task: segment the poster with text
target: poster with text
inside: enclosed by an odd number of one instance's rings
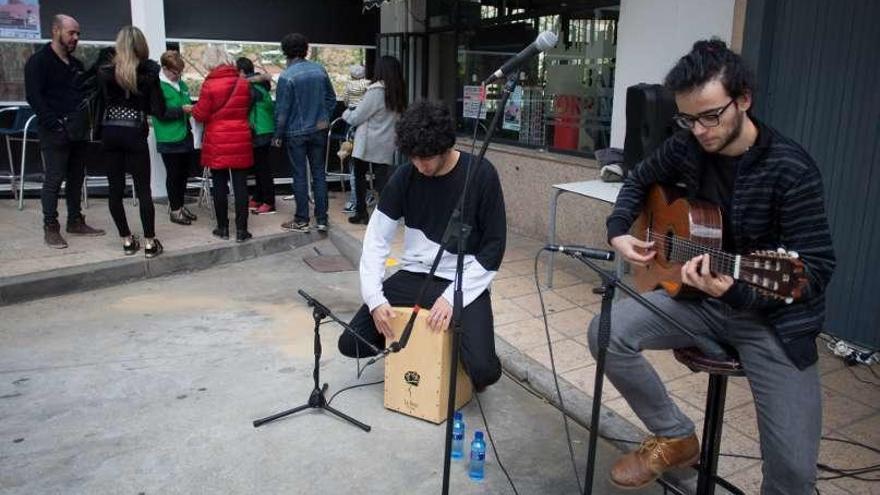
[[[485,97],[482,86],[470,85],[463,86],[463,118],[473,118],[486,119],[487,109],[485,104],[480,103],[484,101]]]
[[[39,0],[0,0],[0,38],[31,39],[41,39],[40,27]]]

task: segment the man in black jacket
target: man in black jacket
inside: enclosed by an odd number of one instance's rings
[[[791,304],[763,295],[750,286],[727,275],[712,273],[707,249],[685,263],[681,271],[682,282],[703,292],[702,298],[678,300],[659,290],[646,295],[651,302],[700,336],[724,344],[737,352],[754,395],[763,461],[763,494],[810,494],[814,492],[822,413],[815,340],[823,325],[824,292],[836,264],[825,212],[821,174],[812,159],[800,146],[750,115],[754,87],[752,74],[740,57],[718,40],[697,42],[667,75],[665,85],[674,93],[679,112],[674,119],[682,130],[668,139],[658,150],[635,167],[626,180],[607,223],[609,243],[629,262],[640,265],[652,262],[661,246],[627,234],[652,184],[684,184],[688,197],[718,204],[723,215],[722,239],[725,252],[743,254],[782,247],[799,253],[808,281],[800,298]],[[607,358],[607,376],[653,435],[641,447],[618,460],[611,470],[611,482],[625,488],[638,488],[649,484],[668,469],[693,465],[700,452],[692,421],[682,413],[640,351],[692,346],[696,343],[630,299],[614,306]],[[597,353],[598,317],[590,324],[590,348]]]
[[[60,225],[58,221],[57,203],[62,181],[66,180],[67,232],[76,235],[97,236],[104,235],[104,231],[90,227],[86,224],[80,208],[81,193],[84,177],[84,163],[88,132],[88,112],[80,81],[83,71],[83,63],[73,56],[80,36],[79,24],[74,18],[63,15],[55,15],[52,25],[52,41],[31,56],[25,66],[25,81],[27,101],[37,115],[41,150],[46,164],[46,170],[41,197],[44,217],[44,238],[47,245],[53,248],[67,248],[67,243],[60,233]]]

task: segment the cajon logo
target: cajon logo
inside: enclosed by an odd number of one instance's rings
[[[419,386],[420,376],[416,371],[407,371],[404,375],[404,381],[408,384],[414,386]]]

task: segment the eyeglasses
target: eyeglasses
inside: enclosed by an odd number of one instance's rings
[[[720,120],[721,116],[726,110],[735,100],[733,97],[727,104],[719,109],[707,111],[697,116],[693,116],[685,113],[678,113],[672,118],[678,126],[684,129],[692,129],[698,121],[704,128],[720,126]]]

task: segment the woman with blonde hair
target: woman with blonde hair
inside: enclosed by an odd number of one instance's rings
[[[107,106],[102,121],[102,153],[107,169],[109,189],[109,209],[123,243],[123,250],[126,255],[133,255],[139,250],[140,244],[129,228],[123,204],[126,172],[132,176],[138,199],[140,215],[145,240],[144,251],[146,257],[151,258],[160,255],[164,247],[155,236],[154,214],[150,178],[150,159],[147,141],[148,132],[147,114],[163,116],[167,111],[159,84],[159,65],[149,59],[148,45],[143,34],[137,27],[125,26],[118,32],[115,45],[116,53],[112,63],[101,67],[98,72],[98,80]]]
[[[229,239],[228,218],[228,182],[231,176],[233,187],[236,217],[236,242],[244,242],[253,236],[247,231],[248,213],[247,170],[253,166],[252,139],[249,118],[251,97],[249,83],[242,77],[225,50],[217,45],[207,45],[202,60],[204,66],[209,72],[202,86],[198,101],[192,110],[193,118],[205,124],[200,164],[212,170],[213,196],[217,228],[212,231],[215,236],[224,239]]]

